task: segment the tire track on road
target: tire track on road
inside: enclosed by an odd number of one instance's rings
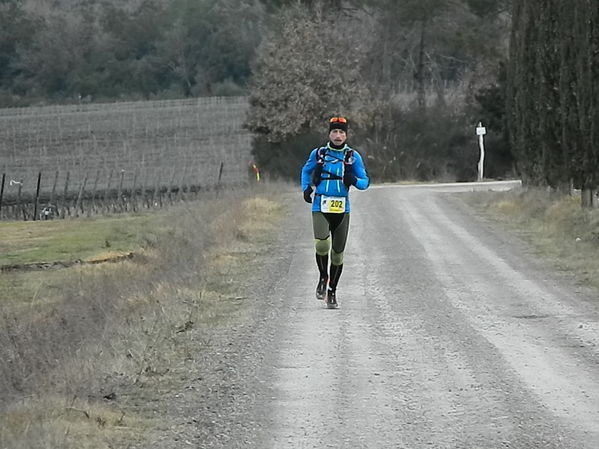
[[[586,303],[580,301],[580,307],[575,307],[571,295],[567,302],[562,295],[568,296],[564,289],[552,290],[551,283],[535,281],[538,276],[520,272],[511,267],[509,261],[502,258],[455,220],[455,210],[440,201],[438,197],[422,196],[419,201],[410,201],[408,214],[413,228],[418,228],[427,238],[419,239],[433,267],[436,278],[444,284],[447,297],[453,306],[462,311],[474,329],[497,348],[501,355],[518,374],[526,386],[549,411],[572,429],[571,435],[581,435],[581,443],[585,441],[589,448],[594,447],[599,437],[599,391],[597,365],[590,366],[568,348],[568,340],[581,340],[578,323],[581,315],[594,321],[597,315],[589,316],[587,310],[579,311]],[[557,317],[559,320],[522,320],[526,317]],[[588,350],[597,351],[593,343]],[[453,211],[451,219],[445,210]]]

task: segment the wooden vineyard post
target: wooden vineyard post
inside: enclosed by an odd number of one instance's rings
[[[136,206],[137,196],[136,192],[137,184],[136,186],[138,174],[138,169],[136,168],[134,172],[134,176],[132,188],[130,197],[131,205],[131,210],[135,212],[137,208]]]
[[[70,171],[67,171],[66,176],[63,195],[64,208],[66,212],[65,212],[63,216],[66,216],[67,212],[70,216],[70,209],[68,199],[68,189],[70,177]]]
[[[115,205],[115,210],[117,205],[118,205],[119,211],[123,211],[124,206],[124,202],[122,196],[122,189],[125,170],[121,169],[120,175],[120,179],[117,194],[117,201]]]
[[[220,165],[218,176],[217,183],[216,187],[217,195],[220,195],[220,188],[221,182],[224,166],[224,162],[221,162]]]
[[[222,177],[224,166],[224,162],[221,162],[219,170],[217,185],[220,187]]]
[[[147,202],[146,193],[147,184],[146,186],[147,181],[148,167],[143,167],[140,174],[142,179],[141,184],[141,209],[142,209],[147,206]]]
[[[21,178],[21,180],[18,184],[17,203],[17,210],[15,215],[17,215],[20,209],[23,215],[23,219],[26,220],[26,214],[24,209],[21,204],[21,196],[23,180]]]
[[[59,175],[59,170],[56,170],[54,180],[50,198],[50,205],[52,206],[54,205],[56,189],[58,179]],[[58,207],[56,209],[58,212]]]
[[[187,165],[185,165],[182,175],[180,179],[178,188],[177,197],[177,201],[179,201],[183,199],[183,192],[185,180],[187,173]]]
[[[33,221],[37,220],[38,209],[39,203],[39,196],[40,192],[41,178],[42,175],[41,170],[38,174],[36,190],[36,193],[34,206]]]
[[[91,203],[90,207],[88,211],[88,215],[89,217],[91,211],[95,212],[96,210],[96,202],[95,204],[97,189],[100,174],[100,170],[99,168],[96,172],[91,199]]]
[[[1,218],[1,214],[3,197],[5,184],[6,175],[7,174],[3,173],[0,188],[0,220]]]
[[[87,172],[84,177],[84,179],[79,190],[75,206],[75,216],[79,217],[79,211],[81,206],[81,211],[83,214],[84,210],[82,206],[82,199],[83,195],[86,185],[88,177]]]
[[[106,211],[106,213],[108,213],[110,209],[108,201],[109,192],[110,190],[113,173],[113,169],[111,169],[109,173],[108,181],[107,184],[106,189],[104,193],[104,208]]]

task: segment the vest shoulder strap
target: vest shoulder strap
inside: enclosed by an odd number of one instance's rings
[[[325,160],[326,152],[327,154],[327,148],[325,147],[319,147],[317,153],[317,162],[320,164],[324,164]]]
[[[344,160],[345,165],[346,164],[353,164],[354,160],[354,150],[352,149],[348,149],[346,152]]]

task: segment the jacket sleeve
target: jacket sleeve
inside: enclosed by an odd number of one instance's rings
[[[355,159],[353,165],[354,173],[357,179],[355,185],[356,188],[360,190],[366,190],[369,186],[370,180],[364,165],[363,160],[361,156],[358,152],[354,151],[354,157]]]
[[[310,154],[308,159],[304,165],[301,172],[301,185],[302,191],[306,190],[311,184],[311,180],[312,174],[317,165],[317,160],[316,156],[317,152],[317,149],[314,149]]]

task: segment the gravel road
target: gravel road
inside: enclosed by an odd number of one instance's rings
[[[299,195],[290,199],[291,214],[282,242],[263,257],[260,275],[248,282],[247,317],[213,337],[214,347],[198,359],[204,374],[193,377],[187,388],[166,402],[164,413],[178,417],[180,424],[164,432],[154,447],[277,448],[524,448],[599,449],[599,295],[578,286],[564,273],[554,273],[535,258],[534,254],[524,243],[477,218],[451,193],[456,186],[419,187],[375,186],[367,191],[353,193],[349,242],[338,293],[340,309],[329,310],[313,296],[317,279],[309,209]]]

